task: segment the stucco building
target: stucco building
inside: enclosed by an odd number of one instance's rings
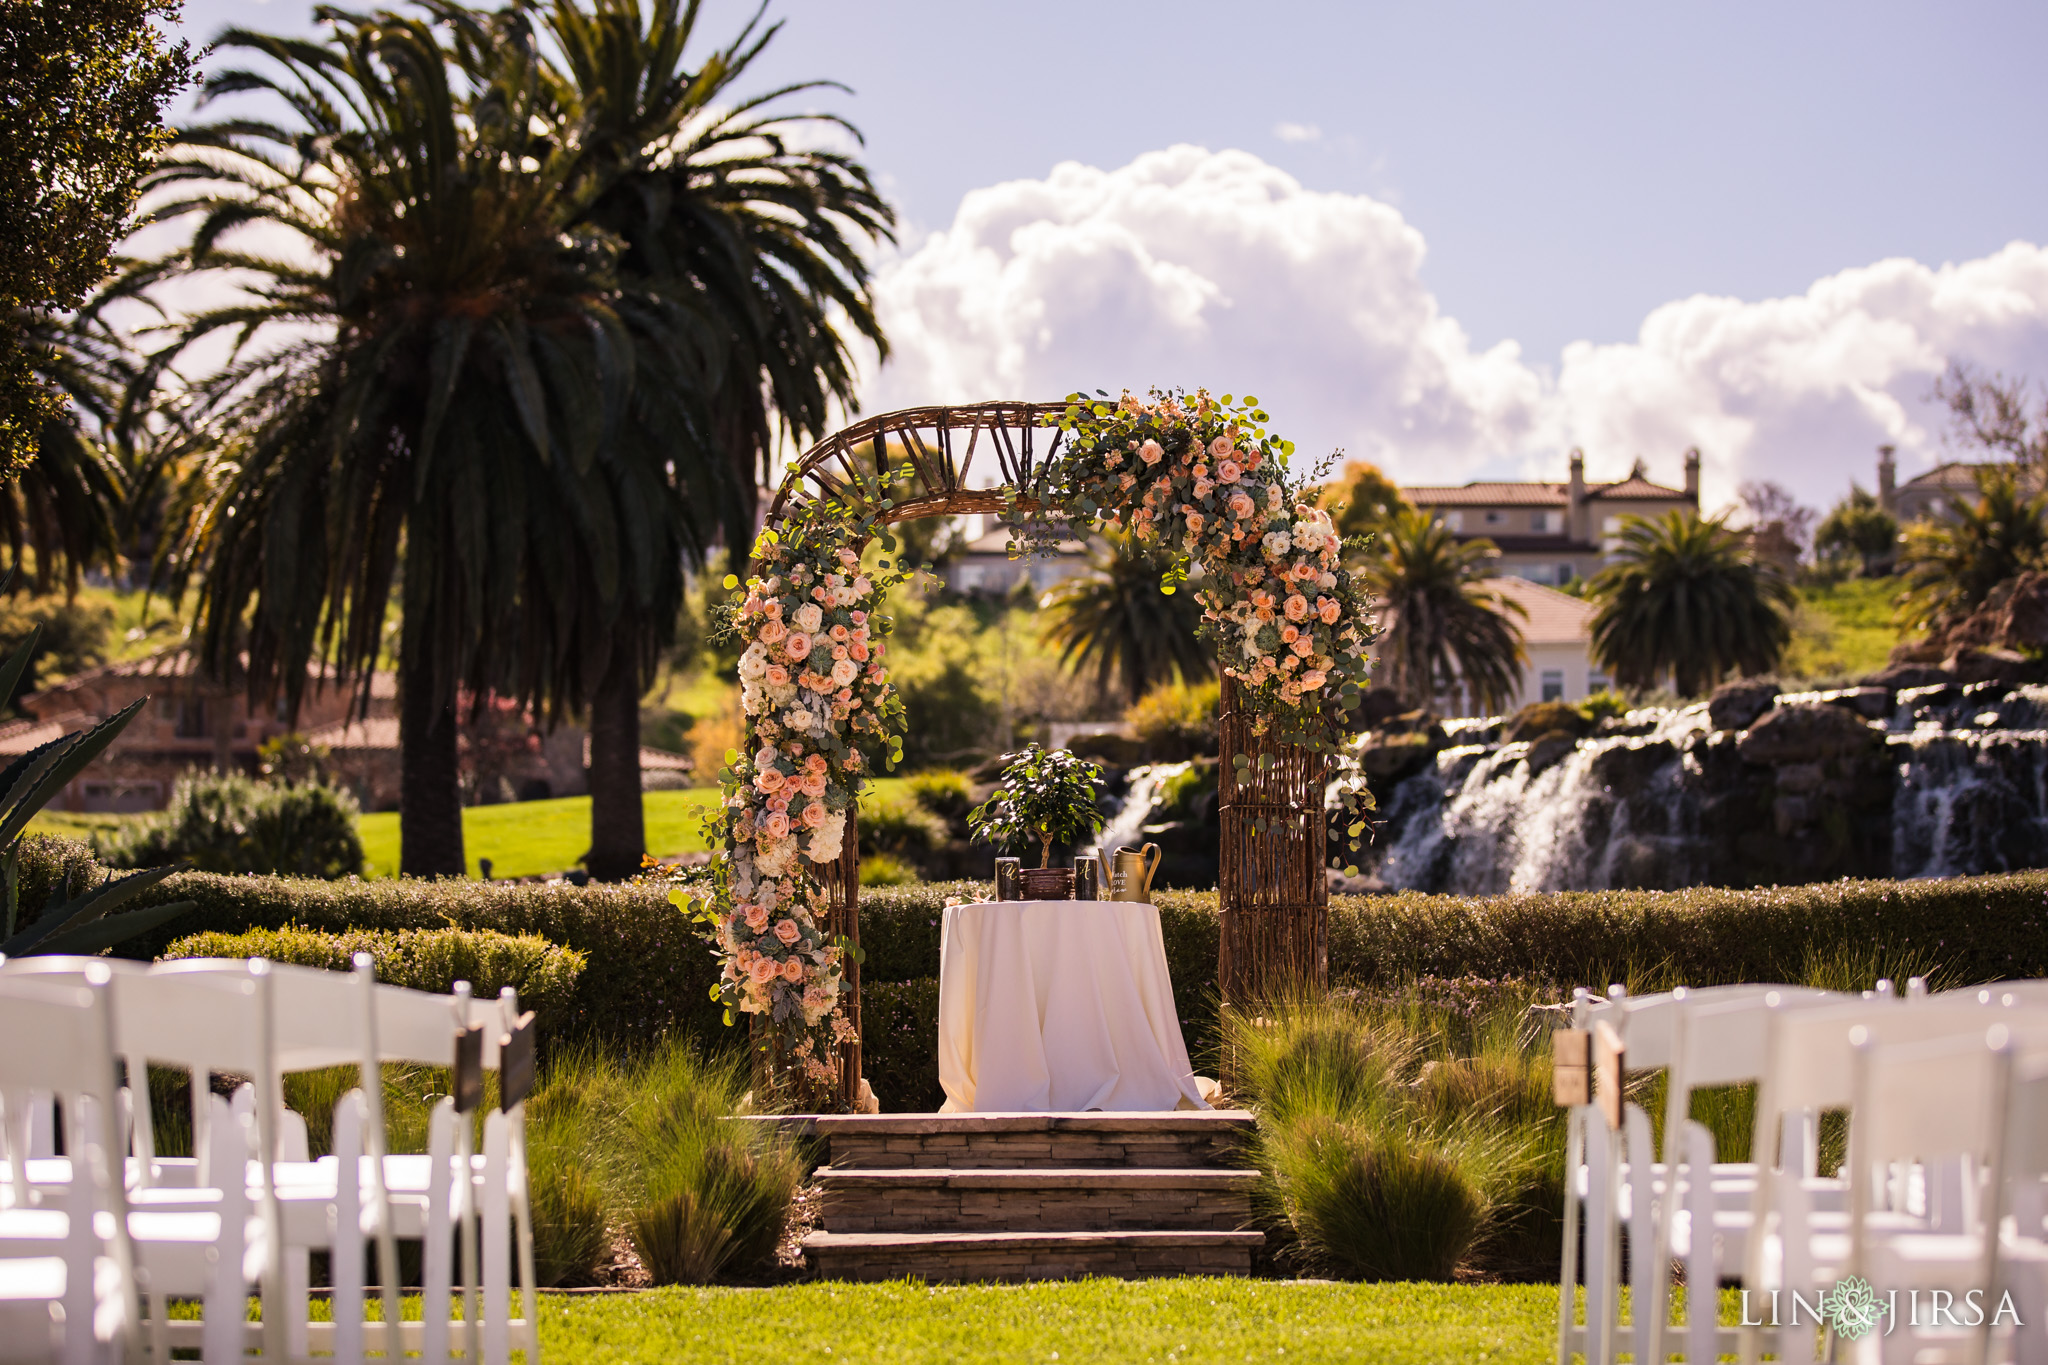
[[[1696,448],[1684,454],[1682,488],[1652,482],[1644,462],[1638,459],[1627,478],[1609,483],[1587,483],[1582,452],[1572,451],[1566,482],[1481,481],[1458,486],[1407,486],[1401,492],[1411,504],[1435,514],[1461,542],[1484,537],[1500,548],[1493,572],[1546,586],[1560,586],[1598,572],[1615,548],[1624,519],[1632,515],[1655,519],[1673,510],[1699,511],[1700,455]]]

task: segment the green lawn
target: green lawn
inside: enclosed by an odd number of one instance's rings
[[[1892,600],[1903,586],[1897,578],[1869,579],[1851,578],[1831,586],[1816,584],[1799,588],[1792,643],[1778,672],[1785,679],[1835,680],[1849,678],[1882,669],[1902,635],[1892,620]]]
[[[490,858],[494,878],[560,872],[575,867],[589,848],[590,802],[586,796],[466,808],[464,812],[464,838],[469,874],[480,875],[479,859]],[[708,848],[699,831],[702,812],[716,804],[718,793],[714,787],[649,793],[644,798],[648,851],[666,858]],[[377,812],[362,816],[359,827],[366,854],[366,875],[373,877],[394,877],[399,862],[400,844],[397,812]],[[892,793],[902,785],[902,779],[884,779],[875,782],[876,795]]]
[[[772,1289],[676,1289],[618,1296],[545,1296],[542,1302],[542,1356],[551,1365],[609,1362],[788,1362],[1060,1362],[1369,1362],[1384,1365],[1430,1362],[1542,1362],[1554,1347],[1555,1286],[1451,1286],[1427,1284],[1345,1284],[1190,1278],[1129,1283],[1107,1280],[1023,1286],[929,1286],[904,1281],[870,1285],[811,1283]]]

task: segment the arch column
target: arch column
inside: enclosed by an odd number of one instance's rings
[[[1303,987],[1320,994],[1328,985],[1327,813],[1324,807],[1329,758],[1323,753],[1253,734],[1250,715],[1241,710],[1234,680],[1224,677],[1219,712],[1219,810],[1222,842],[1219,851],[1219,945],[1217,981],[1227,1004]],[[1235,761],[1240,754],[1248,761],[1242,768]]]

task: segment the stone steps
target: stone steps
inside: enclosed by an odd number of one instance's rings
[[[1250,1196],[1259,1174],[1249,1169],[1167,1168],[827,1169],[815,1173],[823,1192],[822,1217],[832,1230],[851,1233],[914,1232],[943,1226],[961,1230],[1242,1230],[1251,1220]]]
[[[811,1233],[804,1245],[811,1262],[826,1279],[877,1280],[911,1277],[934,1281],[1015,1281],[1080,1278],[1094,1276],[1132,1279],[1196,1274],[1239,1275],[1249,1273],[1251,1252],[1264,1241],[1257,1231],[1094,1231],[1090,1232],[1049,1232]]]
[[[1019,1281],[1096,1275],[1130,1278],[1186,1274],[1246,1274],[1263,1234],[1248,1229],[1257,1172],[1230,1163],[1254,1126],[1243,1111],[1210,1112],[817,1116],[808,1127],[829,1146],[830,1163],[815,1174],[821,1189],[821,1228],[804,1241],[810,1263],[826,1278]]]

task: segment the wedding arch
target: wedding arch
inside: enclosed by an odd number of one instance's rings
[[[1293,445],[1270,433],[1256,401],[1196,392],[908,409],[869,417],[814,445],[792,466],[770,505],[746,575],[731,574],[721,623],[745,645],[740,664],[746,742],[719,774],[724,799],[714,821],[714,893],[675,898],[703,921],[725,968],[714,993],[732,1017],[749,1014],[779,1077],[851,1107],[862,1083],[857,802],[873,762],[862,751],[900,755],[903,709],[887,679],[884,593],[915,570],[901,559],[889,528],[917,518],[998,512],[1026,539],[1067,535],[1069,526],[1119,525],[1179,566],[1168,578],[1177,586],[1191,561],[1203,567],[1194,589],[1219,648],[1220,933],[1217,978],[1226,1002],[1298,983],[1326,986],[1330,750],[1365,681],[1370,607],[1346,569],[1328,514],[1310,504],[1286,470]],[[1336,838],[1356,844],[1361,818],[1350,789],[1340,794]]]

